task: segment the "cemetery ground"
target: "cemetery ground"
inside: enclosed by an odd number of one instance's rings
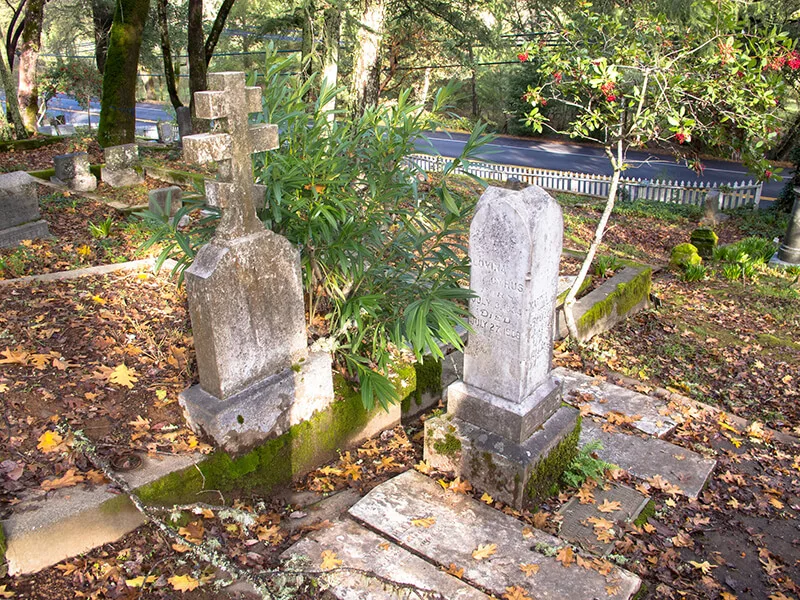
[[[709,260],[705,279],[688,282],[666,267],[654,273],[652,292],[658,304],[580,347],[559,341],[555,354],[558,365],[617,382],[668,401],[668,417],[679,424],[668,441],[718,461],[709,483],[696,499],[690,499],[658,476],[643,480],[612,468],[601,481],[563,489],[536,509],[519,512],[422,462],[422,423],[416,419],[341,454],[338,460],[308,474],[287,490],[262,497],[250,492],[202,495],[193,509],[158,511],[188,543],[209,542],[234,564],[251,572],[276,568],[281,553],[306,533],[330,527],[336,513],[380,483],[412,467],[433,478],[453,494],[467,494],[536,528],[558,533],[560,507],[575,494],[581,503],[592,504],[601,487],[613,481],[626,483],[652,498],[643,519],[631,524],[597,521],[594,534],[614,542],[613,552],[604,560],[566,547],[549,549],[566,568],[607,571],[614,562],[642,577],[647,598],[800,598],[800,519],[800,456],[791,436],[800,436],[797,402],[800,391],[800,309],[798,273],[782,273],[759,267],[752,279],[729,281],[722,276],[722,265]],[[86,434],[104,459],[124,467],[137,449],[155,455],[210,450],[183,422],[176,396],[197,378],[184,291],[166,277],[135,270],[61,281],[11,283],[2,286],[3,311],[0,315],[0,393],[3,403],[0,449],[0,493],[5,517],[22,496],[75,486],[110,486],[92,461],[55,427],[61,421]],[[118,541],[34,574],[0,579],[0,598],[232,598],[247,591],[216,591],[225,574],[189,556],[185,547],[149,524]],[[116,231],[132,230],[114,252],[106,253],[86,225],[112,213],[102,204],[61,194],[42,201],[42,210],[56,239],[21,247],[35,256],[4,278],[113,262],[115,256],[131,258],[143,236],[135,224],[115,216]],[[665,266],[673,246],[687,241],[700,215],[683,208],[623,204],[613,218],[601,255]],[[600,213],[597,203],[585,199],[564,196],[565,248],[584,249]],[[718,229],[721,243],[733,243],[754,234],[770,239],[786,230],[771,214],[738,212]],[[536,598],[536,572],[520,569],[520,589],[508,588],[505,598]],[[603,423],[603,428],[631,432],[634,415],[617,414]],[[330,508],[315,514],[308,505],[327,495]],[[338,557],[329,555],[326,563],[307,566],[311,570],[336,568]],[[318,589],[300,586],[297,597],[318,597]],[[85,245],[93,252],[82,260],[64,247],[76,250]],[[582,396],[569,397],[592,420]],[[612,271],[621,264],[609,259],[599,271]],[[459,577],[464,565],[452,563],[447,571]],[[588,453],[577,473],[594,466]],[[457,191],[465,195],[477,190],[465,183]]]

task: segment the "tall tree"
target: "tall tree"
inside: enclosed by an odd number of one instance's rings
[[[0,54],[0,78],[2,78],[2,82],[6,97],[6,112],[8,120],[13,126],[16,139],[24,139],[28,137],[19,109],[17,98],[16,90],[11,72],[7,66],[4,58]]]
[[[114,5],[108,0],[91,0],[93,28],[95,43],[95,59],[98,71],[102,74],[104,72],[107,53],[110,30],[113,23]]]
[[[167,0],[157,0],[157,15],[160,35],[160,39],[164,68],[164,72],[167,89],[172,106],[176,109],[183,105],[178,93],[174,67],[172,59],[172,51],[169,31],[168,10],[168,4]]]
[[[27,0],[25,14],[18,74],[17,96],[23,122],[27,130],[35,133],[39,109],[36,71],[41,42],[41,37],[45,0]]]
[[[386,0],[362,0],[362,11],[356,36],[355,53],[353,61],[353,69],[351,81],[351,89],[352,113],[357,117],[364,113],[367,107],[377,105],[380,89],[380,74],[382,41],[384,29],[386,12]]]
[[[109,40],[109,44],[103,79],[103,87],[100,122],[98,132],[98,142],[103,147],[135,142],[135,114],[137,73],[142,36],[149,9],[149,0],[117,0]]]

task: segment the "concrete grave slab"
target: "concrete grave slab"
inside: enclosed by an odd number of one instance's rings
[[[22,171],[18,171],[0,175],[0,247],[12,247],[25,240],[49,237],[48,223],[40,218],[36,179]]]
[[[576,495],[557,512],[564,517],[559,532],[559,537],[576,544],[588,551],[603,556],[607,555],[614,547],[614,541],[619,538],[620,528],[615,524],[632,522],[637,518],[649,501],[648,497],[633,489],[622,485],[611,485],[607,490],[599,486],[593,489],[594,503],[582,504]],[[615,539],[607,542],[602,542],[596,537],[594,525],[588,518],[600,518],[610,521],[614,524]],[[597,509],[606,501],[620,503],[620,509],[611,513],[602,512]]]
[[[687,497],[694,498],[698,496],[716,465],[716,461],[704,457],[692,451],[653,437],[632,435],[618,432],[604,432],[600,424],[584,417],[580,439],[581,447],[594,440],[602,444],[602,449],[596,451],[598,456],[604,461],[615,464],[640,479],[647,479],[659,475],[671,484],[677,486]]]
[[[337,523],[332,527],[314,532],[285,551],[281,557],[285,559],[297,554],[309,558],[311,569],[318,569],[322,562],[321,553],[327,550],[334,552],[344,567],[366,570],[399,583],[413,585],[426,590],[436,591],[449,600],[488,600],[489,596],[455,577],[444,572],[416,555],[348,519]],[[387,588],[378,580],[366,578],[357,573],[345,571],[333,576],[335,583],[328,591],[336,598],[342,600],[393,600],[399,597],[396,592]]]
[[[630,417],[640,415],[632,425],[644,433],[662,438],[674,430],[676,423],[662,413],[666,408],[666,403],[660,399],[642,394],[614,384],[588,376],[579,372],[559,367],[553,370],[555,376],[563,381],[565,401],[579,408],[584,404],[588,404],[590,413],[601,417],[613,412]]]
[[[558,538],[526,526],[521,522],[465,495],[446,491],[433,480],[415,471],[409,471],[381,484],[350,509],[351,515],[401,546],[445,568],[452,563],[464,569],[463,580],[480,587],[499,597],[506,593],[506,587],[519,586],[526,590],[529,596],[542,600],[556,599],[583,600],[598,598],[631,598],[639,589],[641,582],[636,575],[616,567],[605,577],[594,571],[564,566],[553,557],[546,556],[535,549],[547,547],[554,549],[565,545]],[[475,560],[471,554],[481,544],[496,544],[496,553],[483,560]],[[540,567],[535,575],[527,578],[521,570],[519,564],[534,564]],[[415,526],[411,521],[420,518],[434,518],[433,524],[427,528]],[[618,587],[616,594],[609,596],[606,592],[606,585]]]

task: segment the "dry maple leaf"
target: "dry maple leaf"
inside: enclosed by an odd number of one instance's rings
[[[773,497],[769,497],[769,503],[774,507],[777,509],[781,509],[785,506],[784,505],[781,501]]]
[[[380,472],[392,469],[398,468],[399,466],[395,461],[394,457],[382,457],[380,462],[377,466],[375,471]]]
[[[480,499],[483,502],[487,504],[492,504],[494,501],[493,497],[487,493],[483,493],[483,494]]]
[[[595,529],[594,533],[596,538],[599,542],[604,543],[613,542],[615,538],[615,534],[613,530],[609,529]]]
[[[506,591],[501,597],[506,600],[532,600],[527,594],[526,590],[518,586],[506,587]]]
[[[354,481],[361,479],[362,471],[361,466],[354,464],[350,464],[345,467],[343,474],[345,478],[350,477]]]
[[[716,566],[711,564],[707,561],[700,562],[692,561],[688,561],[694,568],[699,570],[706,575],[710,574],[712,568],[716,568]]]
[[[194,521],[189,523],[184,527],[179,528],[178,533],[188,541],[197,544],[203,542],[204,528],[202,521]]]
[[[472,558],[479,561],[489,557],[495,554],[497,550],[497,545],[493,543],[488,544],[480,544],[472,553]]]
[[[614,523],[601,517],[590,517],[585,520],[589,523],[596,529],[610,529],[614,527]]]
[[[460,579],[463,577],[464,572],[464,568],[460,568],[454,563],[450,563],[448,567],[445,572],[451,575]]]
[[[535,513],[532,518],[534,527],[540,529],[544,529],[551,515],[549,512],[541,511]]]
[[[539,572],[540,565],[532,563],[523,563],[519,565],[520,570],[528,577],[532,576]]]
[[[773,561],[772,557],[767,557],[766,561],[762,559],[760,562],[763,567],[765,572],[771,577],[777,575],[783,567],[774,561]]]
[[[694,546],[694,542],[688,534],[684,532],[680,532],[675,536],[671,538],[673,546],[678,547],[688,547],[690,548]]]
[[[183,592],[187,591],[191,591],[199,587],[200,581],[193,578],[187,574],[188,575],[176,576],[171,577],[167,580],[174,590]]]
[[[140,576],[130,579],[125,580],[126,585],[131,588],[135,588],[142,587],[146,583],[152,583],[156,581],[157,577],[153,575],[150,575],[145,580],[145,576]]]
[[[28,353],[20,350],[16,351],[12,351],[8,346],[4,351],[0,352],[5,358],[0,359],[0,364],[12,364],[27,365]]]
[[[77,474],[74,469],[70,469],[60,478],[50,480],[46,480],[41,483],[41,488],[47,491],[50,491],[62,488],[69,487],[76,485],[84,480],[84,478],[81,474]]]
[[[575,556],[573,551],[571,547],[567,545],[561,548],[558,552],[555,559],[562,563],[563,567],[569,567],[575,560]]]
[[[15,596],[15,592],[6,589],[7,585],[3,584],[4,585],[0,585],[0,597],[5,598],[11,598]]]
[[[109,382],[115,384],[127,387],[131,390],[138,379],[135,370],[129,368],[123,363],[113,369],[107,378]]]
[[[621,503],[618,501],[610,501],[606,498],[597,508],[597,510],[603,513],[610,513],[618,511],[621,509]]]
[[[615,596],[620,590],[620,586],[617,584],[609,584],[605,586],[605,590],[608,596]]]
[[[48,354],[30,354],[28,357],[29,363],[37,369],[44,370],[50,364],[52,357]]]
[[[591,489],[586,487],[583,487],[578,491],[577,496],[580,504],[595,504],[595,499],[593,493]]]
[[[59,450],[63,442],[63,439],[59,433],[47,430],[38,439],[37,449],[38,449],[45,453],[50,453]]]
[[[321,553],[322,560],[320,570],[327,571],[337,568],[342,565],[342,560],[338,559],[333,551],[329,550],[326,550]]]
[[[472,490],[472,486],[468,481],[464,480],[462,481],[460,477],[456,477],[456,479],[449,484],[447,489],[459,493],[466,494]]]
[[[411,524],[416,527],[430,528],[437,520],[433,517],[424,518],[412,519]]]
[[[424,474],[430,474],[433,470],[430,464],[426,461],[422,460],[417,463],[414,467],[416,470]]]

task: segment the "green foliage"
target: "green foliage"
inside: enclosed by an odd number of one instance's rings
[[[723,263],[722,270],[723,277],[730,281],[742,280],[743,282],[754,279],[758,273],[759,266],[767,263],[777,250],[777,245],[773,241],[757,237],[748,237],[734,244],[714,248],[713,258]]]
[[[49,65],[38,74],[39,92],[46,103],[60,93],[68,94],[74,97],[83,110],[88,110],[91,99],[99,99],[102,92],[102,77],[92,61],[84,60],[71,60]]]
[[[616,256],[603,255],[605,256],[598,256],[594,262],[594,272],[597,276],[604,278],[611,275],[623,265]]]
[[[389,378],[391,366],[409,347],[419,362],[427,351],[441,359],[440,340],[461,349],[462,343],[455,327],[464,323],[470,291],[461,286],[467,281],[467,251],[463,244],[475,197],[461,196],[449,183],[456,166],[467,166],[478,148],[490,140],[477,125],[462,154],[448,165],[441,180],[429,190],[419,184],[427,177],[403,161],[424,131],[436,127],[432,116],[445,113],[453,86],[438,91],[428,112],[410,102],[410,91],[401,92],[395,102],[368,109],[360,118],[338,120],[326,106],[340,91],[323,86],[315,102],[308,103],[308,92],[316,85],[315,76],[304,82],[289,73],[296,70],[295,60],[270,51],[266,57],[264,111],[256,120],[279,125],[281,149],[255,158],[257,180],[266,187],[265,202],[256,209],[267,227],[299,246],[310,333],[319,348],[332,351],[338,366],[359,382],[364,405],[371,408],[376,400],[384,407],[398,398]],[[176,226],[180,217],[198,209],[201,203],[187,204],[170,220],[151,214],[146,217],[158,225],[153,240],[167,242],[161,260],[173,255],[179,260],[178,271],[182,271],[213,232],[215,218],[201,221],[201,227],[182,232]]]
[[[738,208],[730,212],[730,213],[740,231],[749,236],[758,236],[763,238],[772,239],[778,237],[782,237],[786,232],[788,224],[788,215],[783,213],[772,210],[754,210],[746,208]]]
[[[707,276],[707,267],[701,264],[685,264],[680,278],[687,282],[692,282],[704,280]]]
[[[111,232],[113,221],[113,217],[109,216],[98,224],[90,222],[88,227],[91,235],[96,239],[103,239],[108,238]]]
[[[604,447],[600,442],[595,440],[587,444],[578,450],[577,454],[570,464],[566,471],[562,475],[563,482],[569,487],[579,488],[588,479],[592,479],[599,483],[603,480],[604,474],[607,469],[615,466],[598,458],[596,452]]]

